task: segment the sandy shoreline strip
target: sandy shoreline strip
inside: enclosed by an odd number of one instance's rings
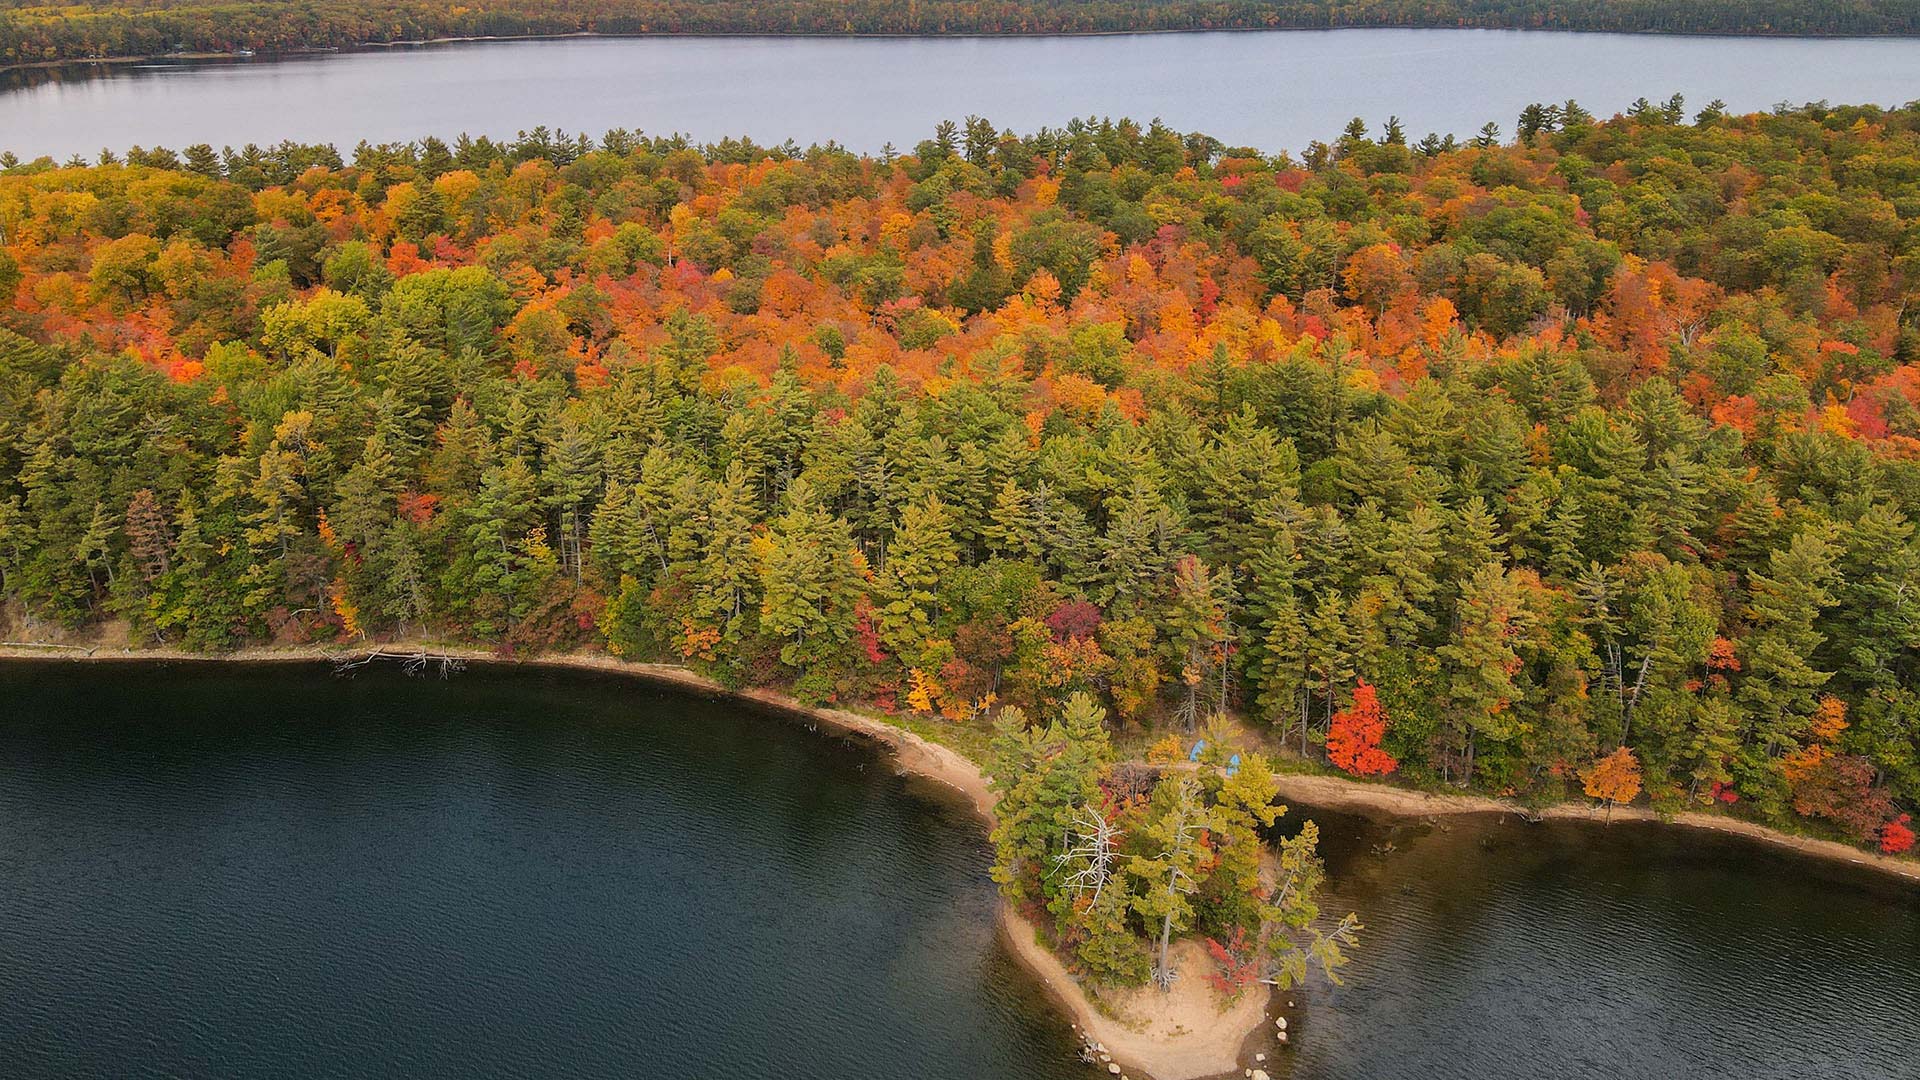
[[[1329,810],[1354,813],[1371,817],[1423,817],[1477,814],[1505,814],[1540,819],[1606,821],[1609,815],[1600,807],[1583,803],[1563,802],[1535,809],[1492,797],[1461,794],[1436,794],[1333,776],[1310,774],[1281,774],[1281,796]],[[1838,842],[1789,834],[1758,823],[1723,815],[1690,810],[1665,817],[1645,807],[1619,806],[1612,809],[1611,822],[1657,823],[1738,836],[1824,860],[1846,863],[1920,882],[1920,860],[1883,855]]]
[[[475,662],[616,672],[634,675],[706,693],[734,697],[827,723],[835,730],[872,739],[891,750],[905,769],[957,791],[984,822],[991,823],[993,798],[977,765],[960,753],[880,719],[844,710],[815,708],[772,690],[733,691],[678,665],[624,661],[601,653],[553,654],[524,659],[503,658],[490,651],[466,647],[405,643],[349,648],[314,646],[244,649],[213,655],[166,648],[132,650],[111,646],[0,642],[0,658],[112,661],[328,661],[365,655],[378,649],[390,654],[428,652]],[[1573,801],[1537,808],[1486,796],[1427,792],[1326,774],[1280,773],[1281,796],[1327,809],[1373,817],[1422,817],[1473,814],[1504,814],[1561,820],[1607,821],[1603,808]],[[1920,882],[1920,859],[1883,855],[1835,841],[1800,836],[1727,815],[1693,811],[1663,816],[1648,808],[1623,806],[1613,809],[1612,821],[1659,823],[1738,836],[1812,857],[1871,869]]]

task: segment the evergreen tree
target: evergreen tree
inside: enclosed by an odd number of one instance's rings
[[[935,633],[935,624],[941,615],[943,584],[960,564],[959,547],[954,537],[954,516],[936,495],[928,494],[923,502],[903,508],[882,575],[884,595],[888,598],[884,609],[883,635],[900,657],[916,657],[926,650]]]
[[[786,510],[776,519],[762,547],[760,569],[763,598],[760,622],[765,631],[784,643],[779,654],[783,663],[803,673],[803,688],[816,694],[826,690],[827,669],[852,635],[855,605],[865,573],[865,559],[856,551],[848,524],[825,509],[804,480],[797,480],[786,492]]]
[[[1813,661],[1823,638],[1817,627],[1821,611],[1835,603],[1830,589],[1835,577],[1833,546],[1822,530],[1808,529],[1795,534],[1786,548],[1771,555],[1768,574],[1754,574],[1749,587],[1748,615],[1753,625],[1742,646],[1743,673],[1737,698],[1747,711],[1757,749],[1770,756],[1798,748],[1800,730],[1814,708],[1817,694],[1832,675],[1815,667]]]

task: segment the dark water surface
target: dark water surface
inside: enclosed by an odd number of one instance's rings
[[[8,1078],[245,1077],[754,1077],[1056,1080],[1084,1076],[1062,1024],[994,940],[987,845],[976,823],[955,808],[910,795],[881,759],[774,719],[624,680],[475,669],[444,683],[373,671],[345,681],[308,667],[0,666],[0,1075]]]
[[[1376,132],[1389,115],[1399,115],[1414,138],[1430,131],[1468,136],[1493,119],[1509,134],[1526,103],[1576,100],[1605,117],[1638,99],[1684,92],[1694,110],[1719,97],[1741,112],[1817,100],[1898,105],[1920,97],[1920,39],[1744,38],[1431,29],[1359,29],[1010,38],[661,37],[461,43],[243,62],[138,64],[0,75],[0,146],[25,156],[95,154],[103,147],[270,144],[286,139],[340,146],[466,133],[505,136],[542,124],[597,135],[613,127],[687,133],[704,142],[742,134],[762,141],[837,142],[869,153],[926,139],[938,121],[978,114],[1022,132],[1090,115],[1151,119],[1273,152],[1334,138],[1352,116],[1365,117]]]
[[[372,670],[346,681],[309,666],[0,664],[0,1077],[792,1077],[840,1080],[1059,1080],[1089,1076],[1034,987],[994,943],[985,839],[965,814],[871,754],[744,708],[588,674],[475,669],[446,682]],[[1643,826],[1532,825],[1494,818],[1388,825],[1317,811],[1334,880],[1329,912],[1358,908],[1370,927],[1345,987],[1292,994],[1304,1010],[1276,1072],[1288,1080],[1783,1080],[1920,1077],[1920,890],[1729,839]]]
[[[1385,824],[1315,810],[1330,873],[1329,911],[1359,910],[1369,929],[1344,986],[1289,995],[1308,1010],[1284,1080],[1912,1080],[1920,1077],[1920,886],[1735,838],[1652,824],[1535,823],[1491,816]]]

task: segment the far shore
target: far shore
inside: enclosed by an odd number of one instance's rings
[[[1709,33],[1644,30],[1606,30],[1551,27],[1427,25],[1344,25],[1336,26],[1206,27],[1098,30],[1014,31],[938,31],[834,33],[819,31],[641,31],[625,32],[581,31],[490,35],[456,35],[384,41],[366,41],[340,46],[312,46],[257,52],[247,56],[231,51],[188,51],[70,58],[0,64],[0,72],[90,66],[106,66],[168,61],[201,61],[243,59],[263,61],[449,44],[594,39],[665,39],[790,38],[880,40],[1084,38],[1214,33],[1259,34],[1388,30],[1411,31],[1475,31],[1491,33],[1548,33],[1630,35],[1635,37],[1793,39],[1899,39],[1916,36],[1896,33],[1786,33],[1767,30],[1752,30]]]
[[[199,662],[272,662],[335,661],[379,654],[397,659],[421,653],[483,664],[615,673],[712,696],[728,697],[796,716],[806,723],[883,746],[904,773],[930,780],[954,794],[989,829],[994,821],[994,797],[979,766],[963,754],[879,717],[839,708],[810,706],[774,689],[732,690],[679,665],[624,660],[602,653],[551,654],[518,659],[471,647],[403,643],[353,646],[258,647],[211,655],[181,650],[0,643],[0,658],[102,662],[178,661]],[[1276,994],[1249,992],[1223,1009],[1208,991],[1185,994],[1176,1004],[1151,991],[1100,1008],[1052,951],[1040,943],[1035,926],[1003,902],[999,907],[999,930],[1016,958],[1042,984],[1083,1037],[1104,1047],[1127,1075],[1158,1080],[1185,1080],[1240,1075],[1268,1028]],[[1587,804],[1561,803],[1537,809],[1486,796],[1433,793],[1323,774],[1281,773],[1281,796],[1316,808],[1378,818],[1498,814],[1551,819],[1661,823],[1733,835],[1827,861],[1841,862],[1920,882],[1920,860],[1879,855],[1833,841],[1793,835],[1759,824],[1723,815],[1694,811],[1664,816],[1646,808],[1618,806],[1611,813]],[[1158,1015],[1139,1015],[1138,1006],[1145,1001]],[[1131,1014],[1126,1021],[1115,1017],[1114,1005]],[[1201,980],[1182,980],[1199,991]]]

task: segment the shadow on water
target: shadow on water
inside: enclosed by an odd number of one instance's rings
[[[63,63],[0,69],[0,93],[70,85],[79,86],[108,79],[148,80],[235,68],[241,65],[280,63],[295,59],[318,59],[335,52],[284,56],[159,56],[135,60],[77,61]]]
[[[1744,839],[1650,824],[1530,821],[1498,815],[1380,821],[1295,806],[1320,823],[1330,879],[1328,912],[1360,911],[1368,927],[1345,987],[1306,989],[1302,1030],[1277,1075],[1305,1080],[1528,1080],[1544,1077],[1638,1080],[1912,1076],[1920,1019],[1920,888],[1856,867],[1816,860]]]

